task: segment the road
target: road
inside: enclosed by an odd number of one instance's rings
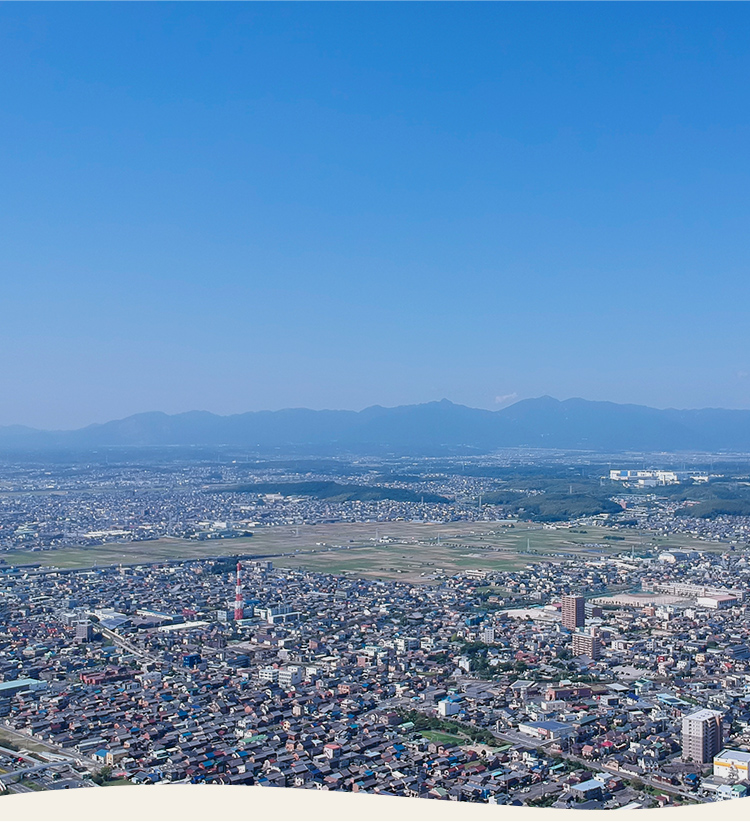
[[[600,763],[578,757],[568,752],[557,754],[566,760],[571,761],[588,770],[599,769],[614,774],[627,781],[639,780],[662,793],[680,796],[693,801],[698,801],[696,793],[680,785],[674,785],[666,784],[646,774],[637,777],[630,774],[621,774],[618,769],[606,768]],[[482,730],[489,730],[498,741],[534,749],[540,748],[545,749],[551,744],[553,740],[543,740],[534,738],[517,731],[509,730],[498,732],[488,727]],[[397,698],[393,698],[384,702],[382,707],[407,707],[412,709],[419,710],[419,704]],[[534,788],[522,796],[527,799],[549,792],[549,782],[542,790],[534,791]],[[477,743],[474,747],[481,747],[481,743]]]
[[[0,775],[0,779],[7,784],[8,780],[19,778],[25,778],[27,774],[31,774],[59,767],[73,765],[77,764],[75,760],[71,759],[52,763],[44,763],[31,767],[26,767]]]
[[[19,732],[6,726],[0,726],[0,730],[4,733],[14,738],[21,745],[32,743],[49,750],[37,753],[41,756],[48,753],[61,754],[66,760],[70,760],[89,770],[95,770],[100,767],[100,763],[81,755],[74,751],[69,750],[49,742],[41,742],[33,737]],[[25,752],[6,749],[8,754],[16,757],[21,756],[27,761],[40,761],[33,758],[33,754],[38,752],[26,750]]]
[[[113,640],[114,643],[133,655],[150,662],[159,663],[159,659],[139,649],[120,635],[113,631],[100,625],[99,627],[103,635]]]
[[[39,763],[39,760],[33,757],[27,753],[22,752],[0,746],[0,753],[13,758],[19,758],[25,761],[33,763],[35,765]]]

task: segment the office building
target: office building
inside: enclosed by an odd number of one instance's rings
[[[279,668],[272,665],[265,665],[258,670],[258,678],[260,683],[277,682],[279,677]]]

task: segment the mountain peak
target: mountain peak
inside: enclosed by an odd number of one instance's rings
[[[395,407],[372,406],[359,412],[291,409],[220,416],[203,410],[170,415],[160,412],[148,412],[72,431],[45,432],[18,426],[0,427],[0,446],[7,448],[85,448],[145,446],[234,446],[257,450],[322,452],[345,451],[364,454],[391,451],[421,453],[489,452],[501,448],[525,446],[596,451],[750,451],[750,411],[710,409],[678,411],[573,398],[562,401],[547,395],[520,401],[497,411],[475,409],[444,399],[428,403]]]

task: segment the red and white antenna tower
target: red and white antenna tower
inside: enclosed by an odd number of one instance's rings
[[[234,617],[235,621],[241,621],[244,617],[244,604],[242,592],[241,575],[241,566],[239,562],[237,564],[236,593],[235,600]]]

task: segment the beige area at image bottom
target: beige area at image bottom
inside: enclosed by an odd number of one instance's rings
[[[51,791],[0,797],[0,820],[87,822],[91,820],[163,820],[185,822],[196,820],[296,820],[312,822],[346,820],[415,820],[468,820],[501,820],[505,822],[601,822],[606,818],[610,822],[678,822],[685,819],[697,822],[738,822],[750,819],[750,798],[691,806],[629,811],[559,810],[504,806],[285,788],[246,786],[157,785],[132,788],[100,788]]]

